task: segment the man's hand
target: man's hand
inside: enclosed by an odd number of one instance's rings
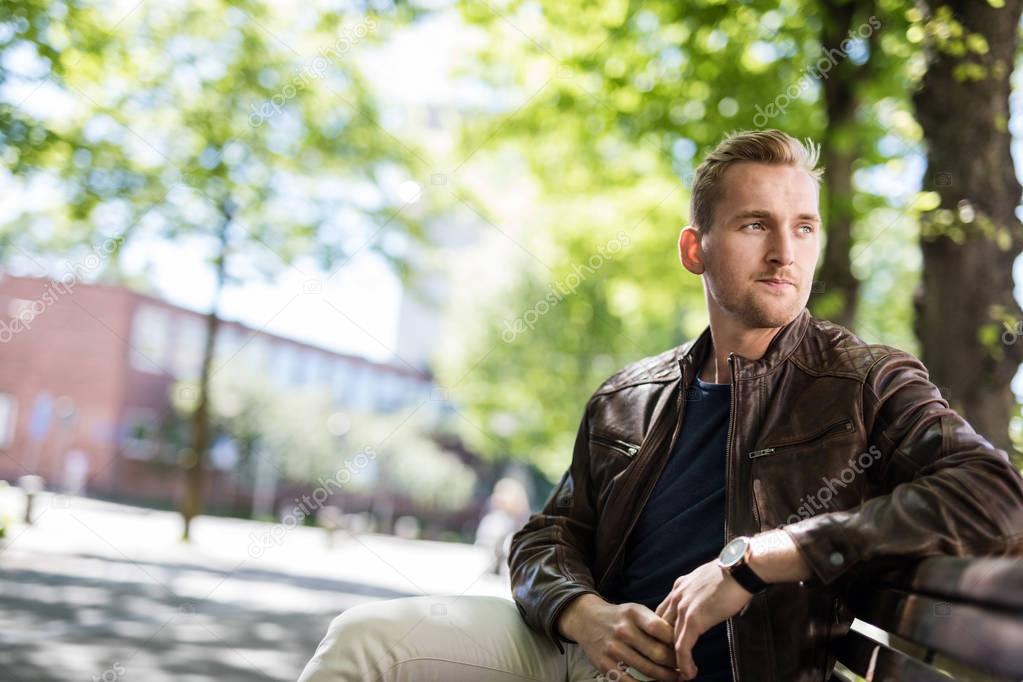
[[[674,647],[681,679],[692,680],[698,672],[692,657],[692,649],[699,637],[712,627],[743,610],[752,599],[752,595],[722,569],[715,558],[692,572],[676,579],[673,589],[657,608],[655,612],[674,628]],[[811,576],[811,571],[791,537],[780,528],[751,537],[750,567],[764,582],[773,583],[805,580]]]
[[[558,620],[558,628],[565,637],[576,641],[592,664],[603,674],[616,670],[619,674],[615,679],[631,682],[637,682],[635,678],[627,674],[620,662],[656,680],[674,682],[678,679],[672,642],[674,638],[671,626],[647,607],[636,603],[612,604],[593,594],[585,594],[571,601]]]
[[[683,680],[690,680],[696,677],[698,671],[692,656],[692,650],[699,636],[714,626],[742,610],[752,599],[752,594],[744,589],[718,565],[715,560],[702,565],[692,572],[677,579],[672,590],[656,609],[656,614],[672,625],[674,631],[673,642],[677,665]]]

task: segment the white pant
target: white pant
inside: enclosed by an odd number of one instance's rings
[[[348,609],[332,621],[326,635],[302,673],[299,682],[571,682],[599,679],[600,674],[577,644],[564,643],[564,655],[545,636],[528,628],[512,601],[499,597],[469,596],[417,596],[365,603]],[[618,678],[614,670],[605,679]]]

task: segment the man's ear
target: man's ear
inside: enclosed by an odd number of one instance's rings
[[[678,249],[681,264],[689,271],[694,274],[699,275],[703,274],[706,268],[703,261],[703,254],[700,242],[700,234],[697,228],[693,225],[689,225],[682,229],[679,236]]]

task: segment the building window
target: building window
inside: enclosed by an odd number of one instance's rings
[[[315,379],[317,354],[313,351],[304,348],[299,351],[299,366],[297,370],[297,382],[299,386],[315,386]]]
[[[130,346],[131,365],[135,370],[156,374],[163,373],[169,344],[170,318],[165,309],[143,304],[138,307],[134,315]]]
[[[333,363],[333,369],[330,380],[332,401],[336,404],[342,404],[346,397],[350,392],[348,383],[352,374],[348,361],[344,360],[335,360]]]
[[[172,358],[173,370],[176,378],[187,380],[199,378],[206,334],[204,320],[191,316],[181,316],[175,322],[176,332]]]
[[[9,300],[8,309],[8,314],[11,318],[15,318],[26,324],[30,324],[35,315],[33,307],[34,301],[27,299],[13,298]]]
[[[350,381],[352,386],[350,394],[349,404],[355,409],[366,410],[371,410],[373,406],[372,384],[373,376],[373,371],[368,365],[360,365],[358,369],[354,371]]]
[[[154,458],[158,454],[159,446],[158,421],[156,411],[148,408],[129,408],[125,413],[123,424],[122,448],[124,456],[134,459],[146,460]]]
[[[252,332],[243,342],[240,358],[241,362],[245,365],[248,370],[256,373],[263,374],[267,371],[267,367],[269,363],[270,345],[266,338],[261,336],[256,332]]]
[[[295,378],[297,362],[297,355],[294,347],[286,343],[276,346],[274,375],[277,377],[278,384],[282,387],[288,387],[296,384]]]
[[[236,360],[242,345],[242,335],[239,330],[232,325],[228,325],[222,324],[218,329],[215,340],[215,348],[214,352],[216,364],[221,367]]]
[[[8,449],[13,441],[15,430],[17,406],[16,399],[12,396],[8,394],[0,393],[0,449]]]
[[[319,388],[329,388],[330,382],[330,368],[327,357],[323,353],[313,351],[307,363],[307,383]]]
[[[379,397],[380,407],[381,411],[393,411],[401,407],[405,382],[404,377],[396,373],[388,372],[382,378]]]

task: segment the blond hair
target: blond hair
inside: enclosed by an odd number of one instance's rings
[[[723,194],[722,179],[726,170],[734,163],[748,161],[777,165],[789,165],[804,169],[819,185],[825,168],[816,168],[820,154],[820,147],[807,137],[805,145],[795,138],[777,129],[735,132],[727,136],[704,160],[696,170],[691,196],[690,217],[702,236],[708,233],[713,222],[713,210]]]

